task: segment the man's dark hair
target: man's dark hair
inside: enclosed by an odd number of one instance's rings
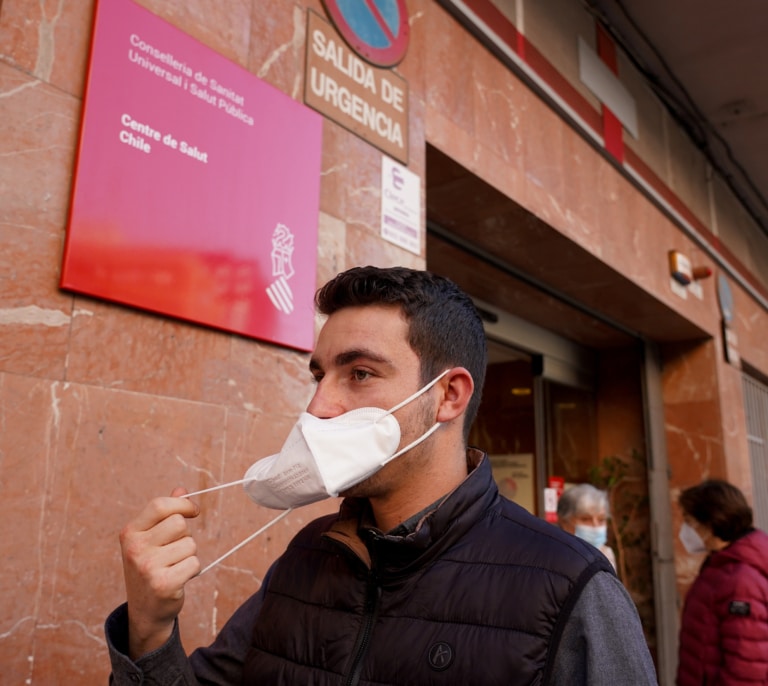
[[[683,510],[699,522],[709,526],[714,534],[724,541],[734,541],[752,529],[753,521],[752,510],[741,491],[731,484],[725,481],[713,479],[706,481],[682,491],[679,497],[679,503]]]
[[[474,392],[466,411],[464,426],[465,441],[477,413],[481,398],[487,363],[486,340],[482,322],[471,298],[449,279],[429,272],[402,267],[383,268],[368,266],[353,268],[339,274],[316,292],[315,303],[319,313],[328,315],[350,306],[383,305],[399,306],[408,323],[408,342],[420,359],[421,382],[425,384],[449,367],[461,366],[469,370],[474,382]]]

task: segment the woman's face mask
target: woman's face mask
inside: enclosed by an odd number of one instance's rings
[[[330,419],[321,419],[305,412],[299,418],[279,453],[259,460],[246,471],[243,487],[251,499],[263,506],[275,509],[293,508],[335,496],[370,477],[390,461],[414,447],[434,432],[441,425],[437,422],[419,438],[398,451],[401,435],[399,424],[393,413],[426,392],[450,370],[446,370],[417,392],[388,411],[372,407],[359,408]]]
[[[702,538],[696,530],[686,522],[684,522],[681,527],[679,534],[679,538],[687,552],[690,554],[694,554],[706,552],[707,548]]]
[[[605,544],[607,539],[607,529],[606,525],[594,526],[580,524],[576,524],[575,529],[575,536],[589,543],[595,547],[599,548]]]

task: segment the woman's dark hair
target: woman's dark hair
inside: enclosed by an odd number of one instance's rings
[[[479,407],[486,370],[487,358],[486,337],[481,319],[471,298],[449,279],[429,272],[401,267],[383,268],[368,266],[353,268],[341,273],[316,292],[315,303],[319,313],[329,315],[348,306],[387,305],[398,306],[408,322],[409,344],[420,359],[421,382],[425,384],[449,367],[461,366],[468,370],[474,380],[474,391],[467,408],[463,429],[465,440]]]
[[[753,521],[752,510],[741,491],[726,481],[712,479],[682,491],[679,497],[679,504],[686,513],[701,523],[710,527],[714,535],[725,541],[734,541],[752,529]]]

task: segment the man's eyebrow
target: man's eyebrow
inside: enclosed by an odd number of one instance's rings
[[[339,366],[350,364],[356,361],[361,360],[387,364],[391,364],[390,360],[378,353],[366,348],[359,348],[339,353],[334,359],[335,364]]]
[[[392,366],[390,359],[368,348],[356,348],[351,350],[343,351],[333,358],[333,364],[336,366],[344,366],[357,361],[367,361]],[[316,358],[312,358],[309,363],[309,367],[310,371],[322,371],[322,365]]]

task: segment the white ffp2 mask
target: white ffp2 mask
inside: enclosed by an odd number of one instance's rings
[[[285,509],[297,507],[335,496],[370,477],[390,461],[423,441],[440,426],[438,422],[417,439],[398,451],[401,436],[400,427],[393,413],[427,391],[450,370],[446,370],[418,391],[389,410],[371,407],[359,408],[332,418],[321,419],[305,412],[299,418],[279,453],[258,460],[247,470],[244,480],[244,489],[251,499],[263,506],[275,509]]]

